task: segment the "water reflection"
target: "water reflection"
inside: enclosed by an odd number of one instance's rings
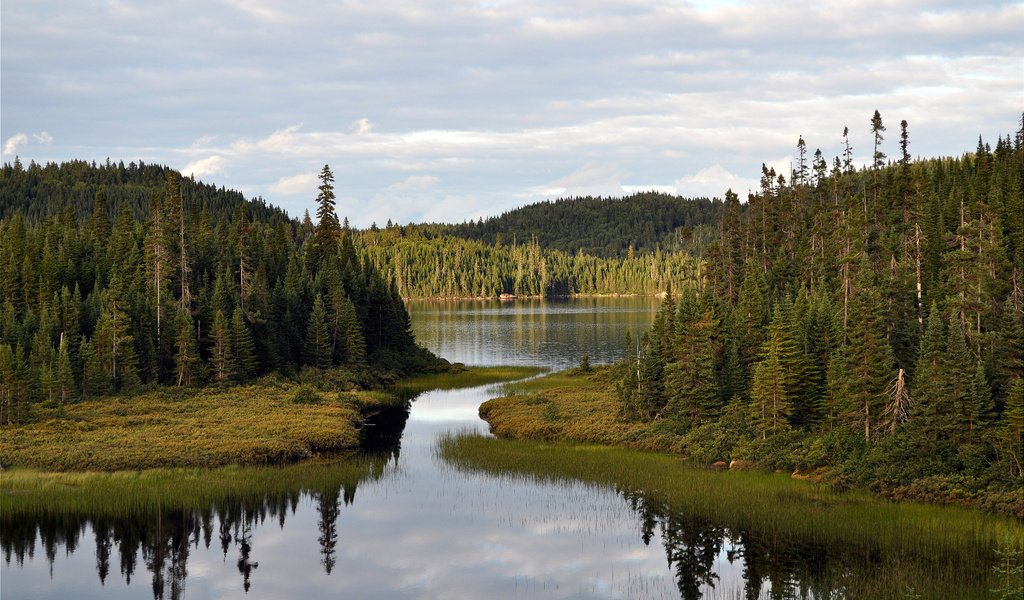
[[[115,556],[123,582],[130,586],[139,569],[139,558],[151,581],[153,599],[183,599],[189,572],[188,566],[191,553],[201,547],[209,552],[216,532],[222,559],[226,564],[229,553],[237,556],[235,563],[243,591],[249,592],[259,562],[255,557],[257,529],[273,523],[283,530],[289,516],[294,516],[304,498],[313,499],[316,505],[319,552],[323,569],[329,575],[335,566],[338,540],[338,520],[342,506],[354,503],[358,482],[313,491],[297,488],[286,493],[267,494],[260,498],[231,499],[200,509],[160,509],[118,517],[95,517],[79,514],[42,514],[14,519],[6,517],[0,518],[0,542],[6,565],[23,566],[34,559],[37,546],[42,548],[51,578],[61,548],[67,557],[73,555],[91,531],[95,541],[95,571],[101,586],[106,585]],[[378,461],[388,461],[389,457],[381,456]]]

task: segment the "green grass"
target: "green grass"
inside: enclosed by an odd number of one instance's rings
[[[230,466],[212,469],[201,468],[152,469],[136,471],[57,473],[26,469],[11,469],[0,473],[0,513],[4,520],[61,515],[72,515],[92,518],[129,516],[152,513],[156,509],[207,509],[211,504],[230,499],[234,501],[261,501],[268,497],[354,486],[362,480],[379,478],[386,468],[386,458],[358,456],[311,460],[292,465],[274,466]]]
[[[528,440],[564,441],[613,445],[652,451],[678,451],[681,447],[682,437],[670,431],[666,431],[651,423],[625,422],[618,417],[619,400],[614,388],[614,371],[607,367],[599,367],[587,374],[574,369],[550,374],[541,377],[506,384],[501,387],[502,396],[483,403],[480,408],[480,416],[488,422],[494,434],[504,438]]]
[[[740,531],[783,546],[812,543],[836,550],[832,559],[848,558],[835,566],[837,576],[849,577],[849,597],[893,597],[894,591],[912,587],[925,597],[987,597],[995,548],[1008,537],[1024,545],[1024,523],[965,509],[910,503],[890,503],[861,492],[838,493],[826,487],[792,479],[787,476],[753,472],[714,472],[692,468],[675,456],[603,446],[502,440],[469,435],[444,437],[437,448],[442,457],[460,469],[497,476],[553,482],[576,480],[629,492],[639,492],[684,515],[709,519],[735,532]]]
[[[541,373],[545,370],[537,367],[509,366],[492,366],[488,367],[469,367],[464,370],[448,373],[434,374],[418,376],[401,380],[396,387],[409,392],[418,393],[436,389],[447,390],[472,387],[532,377]]]
[[[270,464],[294,461],[325,452],[335,452],[357,448],[363,412],[394,401],[394,396],[377,392],[321,393],[319,403],[298,403],[293,401],[299,386],[282,383],[278,385],[256,385],[184,391],[165,389],[130,397],[112,397],[68,405],[65,416],[22,425],[4,427],[0,445],[0,465],[59,471],[113,470],[182,467],[216,467],[231,464]]]

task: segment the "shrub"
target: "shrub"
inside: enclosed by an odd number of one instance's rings
[[[319,392],[316,389],[309,385],[302,385],[297,388],[291,397],[292,402],[298,404],[319,404],[323,402],[323,398]]]

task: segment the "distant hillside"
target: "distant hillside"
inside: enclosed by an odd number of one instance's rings
[[[37,222],[49,216],[60,214],[70,205],[76,219],[83,221],[93,213],[98,193],[104,196],[109,214],[115,216],[126,207],[137,221],[149,217],[153,197],[164,194],[167,183],[167,173],[178,173],[166,166],[131,162],[127,166],[122,162],[100,164],[79,160],[62,163],[48,163],[42,166],[32,162],[26,168],[17,162],[5,164],[0,171],[0,221],[17,213],[32,222]],[[185,205],[206,207],[213,221],[225,220],[231,222],[240,206],[247,205],[249,219],[269,223],[289,219],[283,210],[268,204],[259,197],[248,202],[240,192],[202,183],[179,175],[180,189]]]
[[[649,192],[636,194],[620,199],[587,197],[547,201],[518,208],[482,221],[426,229],[438,234],[451,235],[492,244],[496,243],[529,242],[535,238],[541,248],[561,251],[572,254],[579,251],[599,257],[626,257],[631,247],[637,252],[647,252],[659,247],[663,249],[689,249],[702,247],[713,237],[714,227],[706,227],[717,222],[722,210],[722,201],[705,199],[689,199],[658,193]]]

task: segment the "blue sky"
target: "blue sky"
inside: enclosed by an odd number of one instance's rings
[[[870,155],[869,117],[878,108],[889,130],[883,151],[895,156],[900,119],[909,120],[913,155],[958,154],[975,146],[978,134],[990,140],[1016,130],[1024,105],[1024,4],[1017,2],[781,2],[596,0],[492,2],[187,0],[161,2],[4,0],[0,12],[0,134],[4,161],[116,160],[164,163],[213,183],[263,197],[297,215],[314,204],[317,172],[327,162],[335,171],[340,212],[362,227],[374,221],[463,221],[547,198],[579,194],[621,195],[640,188],[719,197],[729,186],[743,195],[756,184],[762,161],[788,172],[798,135],[830,157],[839,152],[843,127],[849,126],[855,155],[863,162]]]

